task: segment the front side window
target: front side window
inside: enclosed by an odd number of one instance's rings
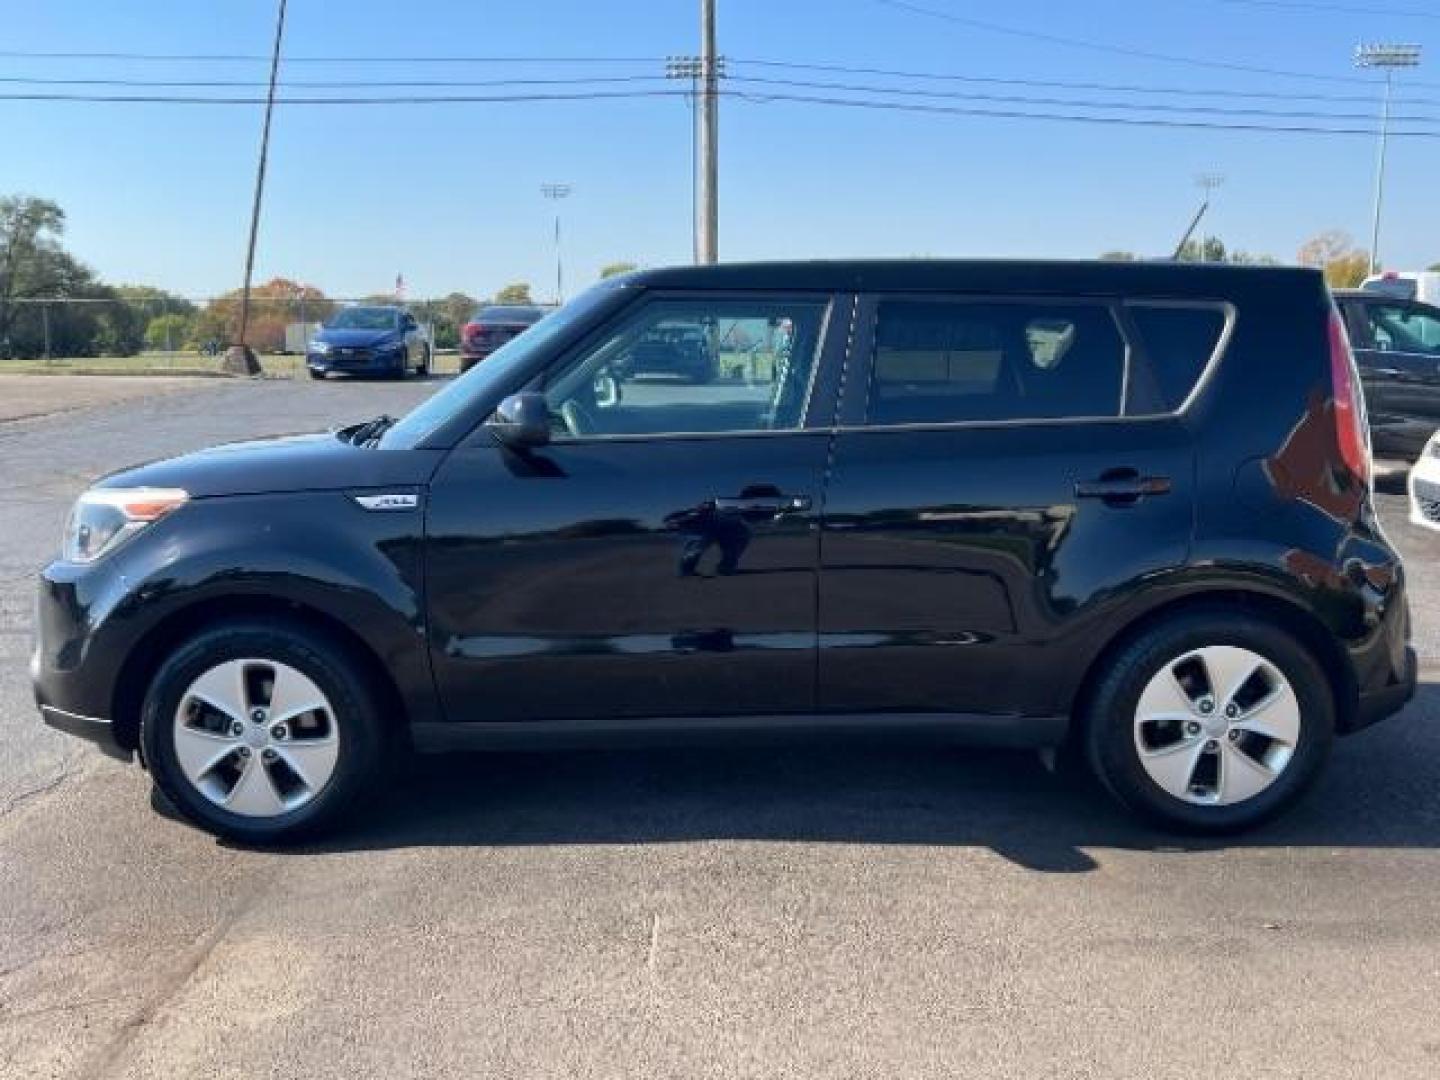
[[[1126,346],[1107,305],[1059,301],[987,302],[896,300],[878,304],[867,422],[876,425],[1030,420],[1120,416],[1126,363]]]
[[[767,300],[658,300],[647,304],[600,341],[550,375],[544,392],[556,423],[556,438],[774,431],[800,427],[825,321],[826,303],[815,299]]]
[[[1370,304],[1366,306],[1372,338],[1378,350],[1440,356],[1440,318],[1421,309],[1407,305]]]

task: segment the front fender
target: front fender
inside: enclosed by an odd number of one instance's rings
[[[42,574],[41,660],[62,688],[65,707],[89,716],[108,716],[123,671],[145,642],[198,608],[222,618],[228,602],[241,612],[258,602],[291,604],[342,625],[377,657],[396,686],[413,720],[435,719],[436,699],[425,640],[422,507],[403,512],[367,512],[341,491],[196,499],[92,567],[55,563]]]

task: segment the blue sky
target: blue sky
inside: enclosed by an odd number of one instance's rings
[[[721,119],[721,258],[730,259],[847,256],[1088,256],[1116,247],[1157,254],[1171,247],[1199,199],[1192,177],[1201,170],[1226,174],[1208,229],[1233,246],[1289,258],[1310,234],[1337,227],[1368,243],[1375,150],[1374,137],[1110,126],[725,99]],[[571,182],[574,194],[563,204],[567,276],[574,291],[609,261],[688,262],[691,250],[691,118],[684,98],[349,107],[289,106],[277,110],[256,275],[298,277],[340,296],[388,289],[402,271],[414,297],[460,289],[480,296],[516,279],[552,291],[551,207],[539,196],[542,181]],[[1440,133],[1440,12],[1430,0],[1013,0],[1003,5],[962,0],[719,0],[720,51],[732,59],[730,90],[856,97],[852,92],[738,82],[742,76],[983,94],[1354,114],[1357,120],[1257,120],[1373,129],[1380,85],[1350,65],[1358,40],[1417,41],[1430,48],[1429,66],[1403,76],[1399,94],[1436,103],[1398,106]],[[198,296],[238,285],[261,117],[259,107],[26,102],[0,100],[0,191],[50,196],[69,213],[69,246],[110,281],[150,283]],[[408,90],[294,88],[291,94],[497,93],[455,81],[660,74],[665,55],[697,50],[696,0],[523,4],[430,0],[290,0],[282,80],[435,80],[449,85]],[[266,53],[274,23],[271,0],[50,0],[44,4],[10,1],[1,49],[25,52]],[[1440,137],[1392,141],[1383,256],[1391,267],[1440,262]],[[178,63],[0,56],[0,77],[13,78],[264,81],[264,64],[216,61]],[[756,66],[756,60],[1045,81],[1366,98],[1371,101],[1227,98],[914,80]],[[625,57],[628,63],[314,63],[299,57]],[[1077,106],[910,97],[912,104],[1075,113]],[[1326,76],[1310,79],[1160,60],[1117,49]],[[123,93],[119,88],[6,84],[0,94],[42,90]],[[1021,36],[923,13],[984,21],[1042,37]],[[241,89],[131,90],[243,96]],[[676,89],[663,81],[599,87]],[[1049,38],[1071,38],[1111,48],[1072,46]]]

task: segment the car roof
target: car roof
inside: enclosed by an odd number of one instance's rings
[[[703,266],[685,266],[637,271],[622,279],[626,286],[674,289],[760,289],[922,291],[932,290],[1102,293],[1127,291],[1225,294],[1242,288],[1315,283],[1321,272],[1313,268],[1152,261],[979,259],[973,260],[912,259],[908,260],[843,260],[731,263]]]

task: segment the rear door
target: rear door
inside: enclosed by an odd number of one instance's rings
[[[1148,573],[1184,563],[1191,534],[1193,456],[1190,437],[1177,413],[1223,333],[1227,317],[1218,307],[1170,309],[1173,344],[1186,332],[1202,343],[1190,347],[1189,371],[1161,379],[1140,354],[1135,316],[1156,322],[1156,312],[1086,298],[872,295],[861,300],[822,529],[819,622],[819,702],[822,709],[1046,715],[1057,708],[1057,665],[1093,605]]]

